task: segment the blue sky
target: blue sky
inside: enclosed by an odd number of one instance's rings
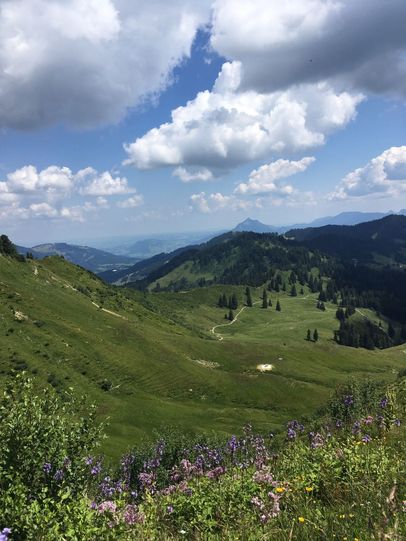
[[[263,0],[213,2],[177,0],[170,5],[156,0],[151,5],[123,0],[30,0],[13,2],[5,0],[0,8],[0,44],[6,52],[0,66],[0,225],[16,242],[30,244],[47,241],[82,239],[230,228],[248,216],[276,225],[301,222],[349,210],[380,211],[406,209],[405,38],[401,21],[406,22],[404,2],[393,1],[385,6],[374,0],[360,27],[356,22],[363,5],[361,1],[327,2],[323,0],[294,0],[286,6]],[[72,30],[67,30],[63,22],[72,17]],[[379,20],[383,28],[375,35]],[[385,54],[376,47],[377,40]]]

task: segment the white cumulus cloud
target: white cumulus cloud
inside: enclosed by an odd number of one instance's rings
[[[379,0],[291,0],[284,2],[278,0],[215,0],[211,40],[212,47],[222,56],[242,63],[242,87],[253,89],[259,92],[270,92],[297,84],[318,82],[322,80],[329,80],[349,90],[355,88],[368,93],[384,93],[406,96],[406,34],[404,30],[406,18],[406,4],[404,0],[391,0],[387,2]]]
[[[294,188],[290,185],[282,184],[276,181],[304,171],[315,161],[315,157],[306,157],[298,161],[292,161],[280,159],[272,163],[263,165],[250,173],[248,182],[239,184],[234,192],[243,195],[254,194],[261,194],[268,193],[282,195],[290,195],[294,192]]]
[[[395,197],[406,191],[406,146],[391,147],[362,167],[355,170],[346,175],[330,196],[330,199],[341,200],[353,197],[378,196],[382,197],[387,196]]]
[[[195,210],[202,213],[207,214],[218,211],[222,209],[233,211],[243,210],[247,210],[251,208],[262,208],[262,203],[260,199],[254,200],[246,200],[238,198],[234,195],[225,195],[219,192],[215,193],[207,194],[204,192],[199,192],[201,193],[192,194],[190,198],[190,210]]]
[[[172,111],[172,121],[152,130],[125,147],[129,158],[125,163],[144,169],[171,166],[203,167],[209,169],[228,169],[249,161],[311,148],[324,144],[327,135],[333,131],[344,126],[354,118],[357,104],[362,100],[361,94],[337,93],[326,83],[294,87],[288,90],[262,94],[252,91],[240,91],[238,86],[241,67],[239,63],[225,63],[212,92],[208,91],[200,92],[195,99]]]
[[[123,201],[119,201],[117,204],[118,207],[123,208],[134,208],[138,207],[142,205],[144,201],[143,196],[139,194],[137,194]]]
[[[86,168],[86,169],[78,172],[78,177],[85,184],[81,190],[82,193],[87,195],[100,196],[118,195],[122,194],[131,193],[135,190],[130,188],[126,178],[117,176],[113,177],[111,173],[107,171],[100,174],[92,168]]]
[[[210,170],[205,167],[196,169],[187,168],[183,167],[177,167],[173,172],[173,176],[177,176],[181,181],[185,183],[197,181],[201,181],[205,182],[213,179],[213,174]]]
[[[162,90],[169,85],[173,68],[189,55],[197,29],[210,19],[211,0],[172,0],[168,2],[161,0],[49,0],[0,0],[0,128],[35,128],[61,122],[80,127],[89,127],[117,121],[123,117],[128,109],[135,106],[148,95]]]

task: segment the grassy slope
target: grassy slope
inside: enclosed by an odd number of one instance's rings
[[[142,294],[109,288],[85,271],[58,258],[20,263],[1,257],[0,263],[0,372],[3,379],[16,366],[24,367],[24,362],[44,379],[51,377],[60,388],[71,386],[83,392],[100,405],[100,414],[110,416],[108,455],[114,456],[165,423],[191,429],[231,433],[250,420],[259,430],[274,430],[289,417],[312,413],[327,397],[332,387],[352,374],[363,377],[368,374],[381,380],[390,380],[406,360],[402,347],[373,352],[340,347],[330,340],[337,323],[334,317],[335,307],[328,305],[325,313],[316,310],[314,296],[293,298],[281,295],[282,312],[260,309],[258,305],[243,312],[240,320],[231,326],[218,329],[225,338],[220,342],[208,331],[213,325],[224,322],[224,310],[214,307],[221,291],[236,291],[242,300],[243,288],[214,287],[176,294]],[[316,344],[305,342],[307,327],[318,328],[321,340]],[[255,365],[265,362],[275,364],[274,373],[258,374]],[[16,309],[29,317],[26,321],[16,322],[14,315]],[[112,389],[107,393],[99,387],[104,379],[112,383]],[[74,290],[78,285],[90,289],[90,297]],[[123,317],[99,310],[92,302],[99,304],[104,299],[103,307]],[[219,364],[218,368],[207,368],[201,361]],[[259,291],[253,291],[253,301],[258,300]],[[33,323],[39,320],[45,323],[39,327]]]

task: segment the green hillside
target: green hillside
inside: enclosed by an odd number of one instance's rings
[[[242,308],[243,288],[215,286],[176,294],[146,294],[105,285],[92,274],[57,257],[23,262],[0,256],[1,377],[4,382],[10,374],[23,370],[33,373],[59,390],[73,387],[97,403],[101,417],[110,417],[108,455],[115,456],[163,425],[176,425],[198,432],[211,431],[228,435],[250,420],[259,431],[278,430],[291,416],[310,415],[323,403],[337,382],[344,381],[351,375],[364,377],[368,374],[380,380],[391,381],[405,364],[406,356],[402,346],[381,351],[369,351],[338,346],[331,339],[338,322],[334,318],[335,307],[327,304],[326,312],[317,311],[315,296],[307,292],[295,298],[280,294],[282,310],[279,314],[272,308],[263,311],[258,304],[244,310],[233,325],[216,329],[225,339],[210,331],[214,325],[225,323],[224,310],[215,307],[220,292],[236,292]],[[307,326],[319,328],[320,340],[317,344],[305,340]],[[275,365],[273,372],[261,373],[255,367],[266,362]],[[258,303],[260,290],[252,290],[253,301]]]

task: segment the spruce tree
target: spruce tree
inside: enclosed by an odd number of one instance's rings
[[[307,336],[306,340],[309,341],[311,341],[311,332],[309,328],[307,331]]]
[[[250,290],[248,286],[246,289],[246,304],[248,307],[252,307],[253,305]]]
[[[296,297],[297,296],[297,292],[295,284],[293,284],[291,288],[290,294],[292,297]]]
[[[238,307],[238,301],[235,293],[233,293],[231,299],[231,309],[236,310]]]
[[[269,307],[272,307],[272,301],[270,298],[268,302]]]
[[[276,311],[281,311],[281,307],[279,299],[278,298],[276,305]]]
[[[223,308],[224,308],[223,299],[222,295],[221,294],[218,300],[218,307]]]
[[[228,316],[229,321],[233,321],[234,319],[233,311],[230,309],[232,308],[230,308]]]
[[[319,337],[317,329],[315,329],[313,333],[313,338],[314,342],[317,342]]]
[[[268,304],[267,293],[265,289],[263,291],[262,301],[263,300],[262,304],[262,308],[264,308],[264,309],[268,308]]]

